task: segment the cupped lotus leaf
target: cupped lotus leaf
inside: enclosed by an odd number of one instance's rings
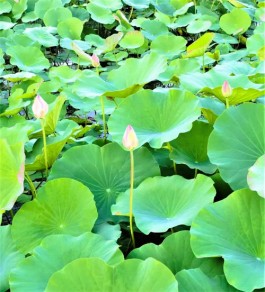
[[[254,100],[264,95],[265,94],[265,90],[263,89],[258,89],[250,88],[246,89],[239,87],[237,88],[232,88],[232,93],[230,97],[228,98],[229,102],[229,105],[236,105],[245,102]],[[214,88],[210,88],[206,87],[201,89],[201,92],[216,96],[218,99],[225,103],[227,99],[223,96],[222,91],[222,86],[221,86]]]
[[[107,241],[102,236],[88,232],[76,237],[66,234],[61,234],[51,235],[44,238],[40,245],[35,248],[31,256],[26,258],[17,265],[15,269],[13,269],[10,279],[10,284],[12,291],[18,292],[31,291],[39,292],[44,291],[50,277],[56,272],[72,261],[81,258],[87,258],[96,257],[111,265],[117,264],[123,261],[123,256],[119,248],[118,244],[113,241]],[[31,277],[28,276],[30,273]]]
[[[139,248],[134,249],[128,256],[128,258],[136,258],[144,260],[151,257],[159,261],[165,265],[175,274],[183,270],[199,268],[206,274],[211,277],[223,274],[223,267],[221,259],[204,258],[202,259],[196,258],[194,254],[191,249],[190,242],[190,235],[189,231],[180,231],[170,235],[164,239],[163,244],[157,245],[150,243],[144,245]]]
[[[231,107],[220,115],[217,119],[214,125],[214,129],[209,137],[208,146],[208,155],[211,162],[217,166],[220,172],[221,176],[234,190],[242,188],[248,187],[247,178],[248,169],[255,163],[257,159],[265,153],[265,139],[264,124],[265,106],[262,104],[246,103],[235,107]]]
[[[34,46],[28,47],[26,47],[19,45],[15,46],[12,46],[7,49],[7,54],[11,57],[10,61],[12,65],[15,65],[20,69],[24,71],[28,71],[36,73],[48,68],[49,68],[50,64],[40,49]]]
[[[9,288],[9,275],[11,270],[16,267],[19,262],[24,258],[24,255],[18,251],[11,236],[10,228],[10,224],[5,226],[1,226],[0,229],[0,260],[1,258],[0,265],[0,291],[7,291]]]
[[[265,198],[265,154],[260,157],[257,160],[254,164],[254,165],[249,168],[247,178],[247,182],[249,186],[250,189],[257,192],[261,197]]]
[[[210,277],[205,274],[200,268],[195,268],[197,269],[188,269],[180,271],[176,276],[179,286],[179,291],[182,292],[198,291],[203,292],[217,291],[220,292],[233,292],[240,291],[233,287],[228,284],[226,279],[224,275],[219,275],[214,277]]]
[[[186,46],[187,42],[184,38],[180,36],[170,35],[163,35],[159,36],[153,40],[150,47],[151,51],[152,51],[165,56],[168,58],[172,58],[177,56],[186,49]]]
[[[225,14],[221,16],[220,21],[220,27],[228,34],[236,35],[238,34],[242,34],[250,27],[251,23],[251,19],[248,13],[245,11],[239,8],[235,8],[229,13]]]
[[[177,164],[185,164],[191,168],[200,170],[206,173],[211,173],[215,172],[217,167],[211,163],[208,157],[207,152],[207,148],[208,140],[209,136],[213,129],[211,125],[207,123],[199,121],[194,121],[192,128],[189,132],[178,135],[180,136],[175,140],[173,140],[170,144],[173,150],[170,154],[170,158]]]
[[[151,258],[144,261],[133,259],[127,260],[115,266],[110,266],[100,259],[96,258],[89,258],[87,259],[78,259],[73,261],[57,272],[52,275],[44,292],[63,292],[66,288],[69,291],[102,291],[106,292],[117,291],[127,291],[132,292],[137,291],[141,292],[150,291],[159,291],[178,292],[178,284],[174,276],[166,266],[159,262]]]
[[[49,235],[58,234],[67,234],[77,236],[89,231],[91,231],[97,218],[97,212],[93,196],[89,189],[81,183],[75,180],[67,178],[60,178],[46,183],[43,187],[38,190],[37,198],[30,202],[24,204],[14,217],[11,232],[17,247],[24,253],[32,252],[35,247],[39,245],[42,240]]]
[[[59,35],[63,38],[69,38],[73,40],[78,40],[81,38],[81,34],[83,30],[83,26],[84,22],[79,19],[74,17],[68,18],[59,22],[57,26],[57,30]]]
[[[60,7],[64,6],[63,5],[61,0],[40,0],[36,1],[36,2],[34,11],[37,16],[42,19],[44,19],[43,18],[45,14],[48,10]]]
[[[58,39],[51,34],[46,28],[42,27],[35,27],[33,28],[29,28],[25,29],[24,34],[28,36],[31,39],[37,42],[41,45],[46,47],[50,47],[57,46],[58,44]]]
[[[139,9],[144,9],[148,8],[150,4],[150,0],[123,0],[124,3],[136,9],[141,10]]]
[[[116,97],[124,98],[138,91],[146,84],[156,79],[160,73],[164,71],[166,67],[166,60],[161,56],[153,53],[148,55],[147,55],[140,59],[132,58],[127,59],[121,67],[109,72],[106,81],[101,78],[95,73],[92,71],[84,71],[73,87],[74,92],[83,97],[88,97],[92,98],[102,95],[115,98]]]
[[[138,31],[134,30],[126,33],[123,38],[119,43],[120,46],[127,49],[133,49],[141,47],[144,43],[144,37],[141,31]]]
[[[19,195],[21,195],[24,189],[24,170],[25,164],[24,143],[20,142],[16,143],[10,145],[6,139],[0,139],[0,146],[2,159],[0,161],[0,183],[1,187],[0,198],[0,212],[6,210],[11,210],[13,207]]]
[[[183,57],[187,58],[191,58],[201,56],[203,55],[209,46],[212,41],[214,37],[214,33],[208,32],[204,34],[199,38],[187,47],[187,51],[185,55]]]
[[[198,105],[199,102],[194,95],[186,91],[174,89],[159,92],[155,92],[150,90],[145,90],[128,97],[123,103],[121,103],[111,116],[108,122],[109,131],[114,141],[121,143],[124,132],[127,125],[132,125],[137,135],[139,142],[138,148],[147,142],[154,148],[160,148],[164,142],[171,141],[178,137],[179,134],[190,130],[192,126],[192,122],[200,116],[200,109]]]
[[[16,115],[18,113],[23,109],[21,108],[28,106],[30,103],[30,101],[22,101],[24,100],[18,97],[23,94],[23,90],[19,88],[15,90],[14,90],[13,94],[9,97],[8,102],[9,100],[9,104],[7,108],[5,108],[4,112],[0,113],[0,117],[6,116],[4,117],[12,116]]]
[[[72,17],[72,14],[70,10],[64,7],[55,7],[57,8],[52,8],[47,10],[44,15],[43,17],[43,21],[45,25],[45,26],[49,27],[57,27],[57,26],[60,22]]]
[[[88,186],[94,195],[99,215],[99,219],[102,221],[112,218],[110,208],[113,203],[114,203],[119,192],[122,192],[128,189],[130,185],[130,157],[129,152],[125,151],[116,143],[111,143],[101,147],[91,144],[92,145],[77,146],[65,152],[62,158],[55,162],[50,174],[49,179],[53,179],[59,177],[68,177],[76,179]],[[135,186],[138,186],[145,178],[155,176],[160,173],[158,165],[150,152],[144,148],[135,151],[135,176],[134,180]],[[72,163],[73,159],[76,163]]]
[[[180,225],[191,225],[192,221],[201,209],[213,201],[215,194],[215,190],[213,186],[214,182],[208,177],[199,174],[196,179],[188,180],[180,176],[160,177],[149,178],[143,181],[134,191],[133,213],[137,227],[145,234],[149,234],[151,232],[164,232],[173,227]],[[116,205],[115,203],[112,207],[112,213],[115,215],[121,215],[128,216],[129,212],[129,190],[117,197]]]
[[[90,3],[87,5],[87,9],[90,14],[91,14],[91,18],[95,21],[99,23],[106,24],[112,24],[115,20],[115,19],[111,10],[105,7],[100,6],[95,3]]]
[[[194,252],[197,257],[213,257],[222,256],[224,259],[224,273],[229,284],[242,291],[251,291],[265,286],[264,272],[265,268],[265,253],[264,248],[265,244],[264,229],[265,231],[264,216],[265,200],[249,189],[244,189],[236,191],[223,200],[208,206],[199,212],[192,224],[191,231],[191,246]]]

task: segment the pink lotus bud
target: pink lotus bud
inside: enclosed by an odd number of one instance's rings
[[[132,150],[138,146],[139,142],[135,132],[132,126],[130,125],[128,125],[124,133],[124,135],[122,140],[123,146],[129,150]]]
[[[230,97],[232,94],[232,89],[228,81],[224,81],[223,85],[222,86],[222,95],[226,98]]]
[[[37,95],[34,100],[32,107],[33,112],[34,116],[38,119],[45,118],[46,115],[48,111],[48,105],[43,99],[40,95]]]
[[[91,57],[91,63],[93,67],[99,67],[100,66],[100,62],[98,56],[95,54],[94,53]]]

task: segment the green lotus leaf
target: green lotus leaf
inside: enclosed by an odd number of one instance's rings
[[[242,88],[233,88],[232,90],[232,94],[229,98],[229,104],[232,105],[237,105],[237,104],[245,102],[254,100],[264,95],[265,94],[265,90],[263,89],[258,89],[250,88],[246,89]],[[227,101],[226,100],[222,93],[222,87],[220,86],[215,88],[210,88],[206,87],[201,90],[201,92],[213,95],[217,97],[220,100],[225,103]]]
[[[101,147],[94,145],[77,146],[65,152],[62,158],[55,162],[50,173],[49,179],[52,179],[60,177],[68,177],[76,179],[88,186],[94,195],[99,215],[99,219],[102,221],[106,221],[106,219],[112,218],[110,208],[113,203],[114,203],[119,192],[122,192],[128,189],[130,185],[130,156],[128,152],[123,150],[120,146],[115,143],[111,143]],[[148,149],[142,148],[135,152],[135,186],[138,186],[145,178],[159,175],[160,171],[158,166]],[[74,159],[75,164],[71,163]]]
[[[208,140],[209,136],[213,129],[211,125],[204,122],[195,121],[190,131],[186,133],[180,134],[178,138],[170,143],[173,150],[170,154],[170,158],[177,164],[186,164],[191,168],[200,170],[206,173],[211,173],[215,172],[217,167],[211,163],[208,157],[207,152],[207,148]]]
[[[232,292],[239,291],[228,284],[225,277],[222,275],[215,276],[214,278],[207,276],[201,269],[197,268],[195,269],[191,269],[183,270],[178,273],[177,272],[176,278],[179,284],[179,291],[182,292],[194,291],[207,292],[211,291],[226,292]]]
[[[18,73],[10,74],[6,74],[1,76],[1,78],[3,78],[7,80],[12,82],[16,82],[28,80],[32,79],[37,76],[36,75],[36,74],[29,72],[16,72]]]
[[[83,30],[83,21],[80,20],[80,19],[73,17],[60,21],[57,26],[57,28],[58,34],[63,38],[69,38],[73,40],[78,40],[81,38],[81,34]]]
[[[97,234],[101,235],[105,240],[110,240],[116,242],[121,236],[121,229],[119,224],[112,225],[108,223],[104,222],[103,223],[97,224],[96,223],[92,231]]]
[[[159,291],[178,292],[178,284],[174,276],[167,267],[166,267],[161,263],[153,259],[148,259],[143,261],[136,259],[127,260],[115,266],[110,266],[100,259],[96,258],[90,258],[86,259],[78,259],[73,261],[57,272],[52,275],[44,292],[51,292],[55,291],[59,292],[67,290],[72,291],[96,291],[96,290],[105,292],[118,291],[127,291],[131,292],[136,291],[142,292],[147,291]]]
[[[55,7],[57,8],[52,8],[47,10],[44,15],[43,17],[43,21],[46,27],[57,27],[60,22],[72,17],[72,14],[70,10],[64,7]]]
[[[134,30],[132,31],[127,32],[119,43],[119,45],[123,48],[129,49],[133,49],[141,47],[144,43],[144,38],[143,34],[139,31]]]
[[[74,82],[80,77],[81,73],[81,71],[74,70],[70,68],[67,66],[61,66],[57,67],[52,67],[49,71],[49,75],[50,79],[57,80],[60,82],[65,83],[70,83]]]
[[[123,255],[116,242],[110,241],[106,241],[99,235],[88,232],[76,237],[66,234],[61,234],[51,235],[44,238],[40,245],[35,248],[31,256],[26,258],[18,264],[14,270],[13,268],[10,278],[10,285],[12,290],[18,292],[24,292],[25,290],[32,291],[44,291],[50,277],[56,272],[72,261],[81,258],[87,258],[96,257],[112,265],[117,264],[123,261]],[[30,273],[31,277],[28,276]]]
[[[251,19],[248,13],[245,11],[239,8],[235,8],[229,13],[225,14],[221,16],[220,21],[220,25],[221,29],[225,31],[228,34],[236,35],[238,34],[242,34],[250,27],[251,23]]]
[[[50,64],[40,49],[34,46],[28,47],[26,47],[19,45],[11,47],[10,46],[7,50],[7,54],[11,56],[11,57],[10,61],[12,65],[16,65],[20,69],[24,71],[28,71],[36,73],[48,68],[49,68]]]
[[[0,30],[7,30],[11,28],[16,24],[9,21],[1,21],[0,19]]]
[[[121,143],[123,135],[128,124],[132,125],[137,135],[139,142],[138,148],[147,142],[154,148],[161,148],[162,144],[165,142],[171,141],[178,137],[179,134],[190,130],[192,126],[192,122],[200,116],[200,109],[198,105],[198,101],[195,96],[188,92],[182,90],[172,89],[159,92],[149,90],[141,91],[140,92],[128,97],[114,112],[111,116],[108,122],[109,131],[114,141]]]
[[[36,1],[36,2],[34,11],[36,15],[37,16],[42,19],[47,11],[51,9],[56,9],[54,8],[62,7],[62,1],[60,0],[40,0]]]
[[[212,22],[208,20],[201,19],[198,19],[194,20],[189,24],[187,28],[187,32],[191,34],[195,34],[207,31],[212,25]]]
[[[150,47],[151,51],[153,51],[159,54],[166,56],[167,58],[171,58],[175,57],[185,50],[187,42],[184,38],[180,36],[170,35],[163,35],[159,36],[153,40]]]
[[[213,257],[222,256],[224,259],[224,273],[229,284],[242,291],[252,291],[257,288],[263,288],[265,285],[264,273],[265,265],[265,257],[264,248],[265,244],[264,235],[265,226],[264,221],[264,216],[265,200],[249,189],[245,189],[236,191],[223,200],[208,206],[202,210],[193,221],[191,229],[191,246],[194,252],[197,257]]]
[[[57,46],[58,44],[58,39],[51,34],[46,28],[42,27],[37,27],[33,28],[27,28],[23,33],[31,39],[37,42],[41,45],[46,47],[50,47]]]
[[[147,39],[152,40],[159,36],[168,34],[169,31],[168,30],[167,26],[163,23],[157,20],[152,20],[148,19],[144,21],[143,21],[142,25],[141,23],[142,32]]]
[[[123,5],[121,1],[122,0],[111,0],[113,1],[105,0],[90,0],[90,4],[91,3],[95,4],[101,7],[109,9],[113,11],[120,9],[124,6]]]
[[[207,119],[210,124],[213,125],[218,116],[226,109],[225,105],[216,98],[212,97],[202,97],[204,98],[200,98],[200,102],[202,109],[201,108],[203,116]]]
[[[183,57],[187,58],[191,58],[201,56],[203,55],[209,46],[212,41],[214,37],[214,33],[208,32],[204,34],[191,44],[187,47],[187,51],[185,55]]]
[[[196,258],[190,247],[190,235],[189,231],[180,231],[170,235],[164,239],[163,243],[159,245],[156,245],[152,243],[145,244],[139,248],[134,249],[128,256],[127,258],[136,258],[144,260],[151,257],[159,261],[165,265],[175,274],[183,270],[199,268],[206,274],[210,277],[223,274],[222,261],[218,259],[206,258],[200,259]],[[189,290],[192,291],[197,291],[195,290]]]
[[[124,3],[136,9],[144,9],[148,8],[150,4],[150,0],[123,0]]]
[[[11,270],[16,267],[19,262],[24,258],[24,255],[18,251],[15,245],[11,236],[10,228],[10,224],[5,226],[1,226],[0,229],[0,240],[1,244],[0,245],[0,271],[1,269],[0,278],[0,291],[7,291],[9,288],[9,275]]]
[[[195,216],[205,206],[213,201],[215,194],[215,190],[213,186],[213,181],[208,177],[199,174],[196,179],[188,180],[180,176],[160,177],[149,178],[143,181],[134,191],[133,213],[135,218],[135,222],[137,226],[144,234],[148,234],[151,232],[164,232],[173,227],[180,225],[190,225]],[[112,213],[115,215],[121,215],[128,216],[129,212],[129,190],[117,197],[116,205],[115,203],[112,207]]]
[[[36,15],[34,11],[30,11],[32,12],[25,13],[22,18],[23,23],[27,23],[36,21],[37,19],[38,21],[38,16]]]
[[[2,0],[0,10],[0,14],[9,13],[12,9],[12,7],[10,3],[5,1],[4,3]]]
[[[43,239],[49,235],[58,234],[67,234],[77,236],[89,231],[92,230],[94,224],[97,218],[97,212],[93,196],[89,189],[81,183],[75,180],[67,178],[60,178],[46,183],[43,187],[38,190],[37,198],[30,202],[24,204],[14,217],[11,230],[13,238],[19,250],[25,253],[31,252],[34,248],[40,244]]]
[[[1,187],[0,198],[0,211],[9,210],[13,207],[19,195],[21,195],[24,189],[24,172],[25,162],[24,147],[24,143],[20,142],[13,144],[9,144],[6,139],[0,139],[1,153],[2,158],[0,164],[0,183]]]
[[[257,192],[261,197],[265,198],[265,190],[264,186],[265,182],[264,183],[265,164],[265,155],[260,156],[254,164],[254,165],[249,168],[247,178],[247,182],[249,186],[250,189]]]
[[[166,67],[166,60],[161,56],[154,53],[147,55],[140,59],[132,58],[127,59],[123,65],[119,68],[111,71],[108,74],[107,81],[104,80],[92,71],[84,71],[73,87],[73,92],[83,97],[93,97],[104,95],[110,97],[117,97],[124,98],[138,91],[146,84],[156,79],[160,73],[164,71]]]
[[[91,18],[96,22],[104,24],[112,24],[115,20],[114,15],[113,17],[112,11],[108,8],[103,7],[98,5],[94,3],[90,3],[87,5],[87,9],[90,14],[91,14]]]
[[[220,172],[221,176],[234,190],[242,188],[248,187],[247,178],[248,169],[255,163],[257,159],[265,153],[265,141],[264,124],[265,106],[261,104],[246,103],[235,107],[231,107],[218,117],[214,125],[214,129],[209,137],[208,146],[208,155],[211,162],[217,166]]]

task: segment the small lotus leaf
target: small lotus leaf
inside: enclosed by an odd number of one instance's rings
[[[79,19],[74,17],[68,18],[59,22],[57,26],[58,34],[63,38],[69,38],[73,40],[78,40],[81,38],[81,34],[83,30],[83,22]]]
[[[55,7],[57,8],[52,8],[47,10],[44,15],[43,20],[44,24],[48,27],[57,27],[57,26],[60,22],[72,17],[72,14],[70,10],[66,8],[62,7]]]
[[[127,32],[123,38],[119,43],[120,46],[127,49],[133,49],[141,47],[144,43],[144,38],[143,34],[139,31],[133,30],[135,31],[131,31]]]

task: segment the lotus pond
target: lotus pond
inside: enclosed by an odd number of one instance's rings
[[[265,291],[265,239],[264,235],[265,193],[264,189],[265,159],[265,74],[265,4],[264,0],[89,0],[0,0],[0,263],[0,292],[72,292],[85,291],[200,292]]]

